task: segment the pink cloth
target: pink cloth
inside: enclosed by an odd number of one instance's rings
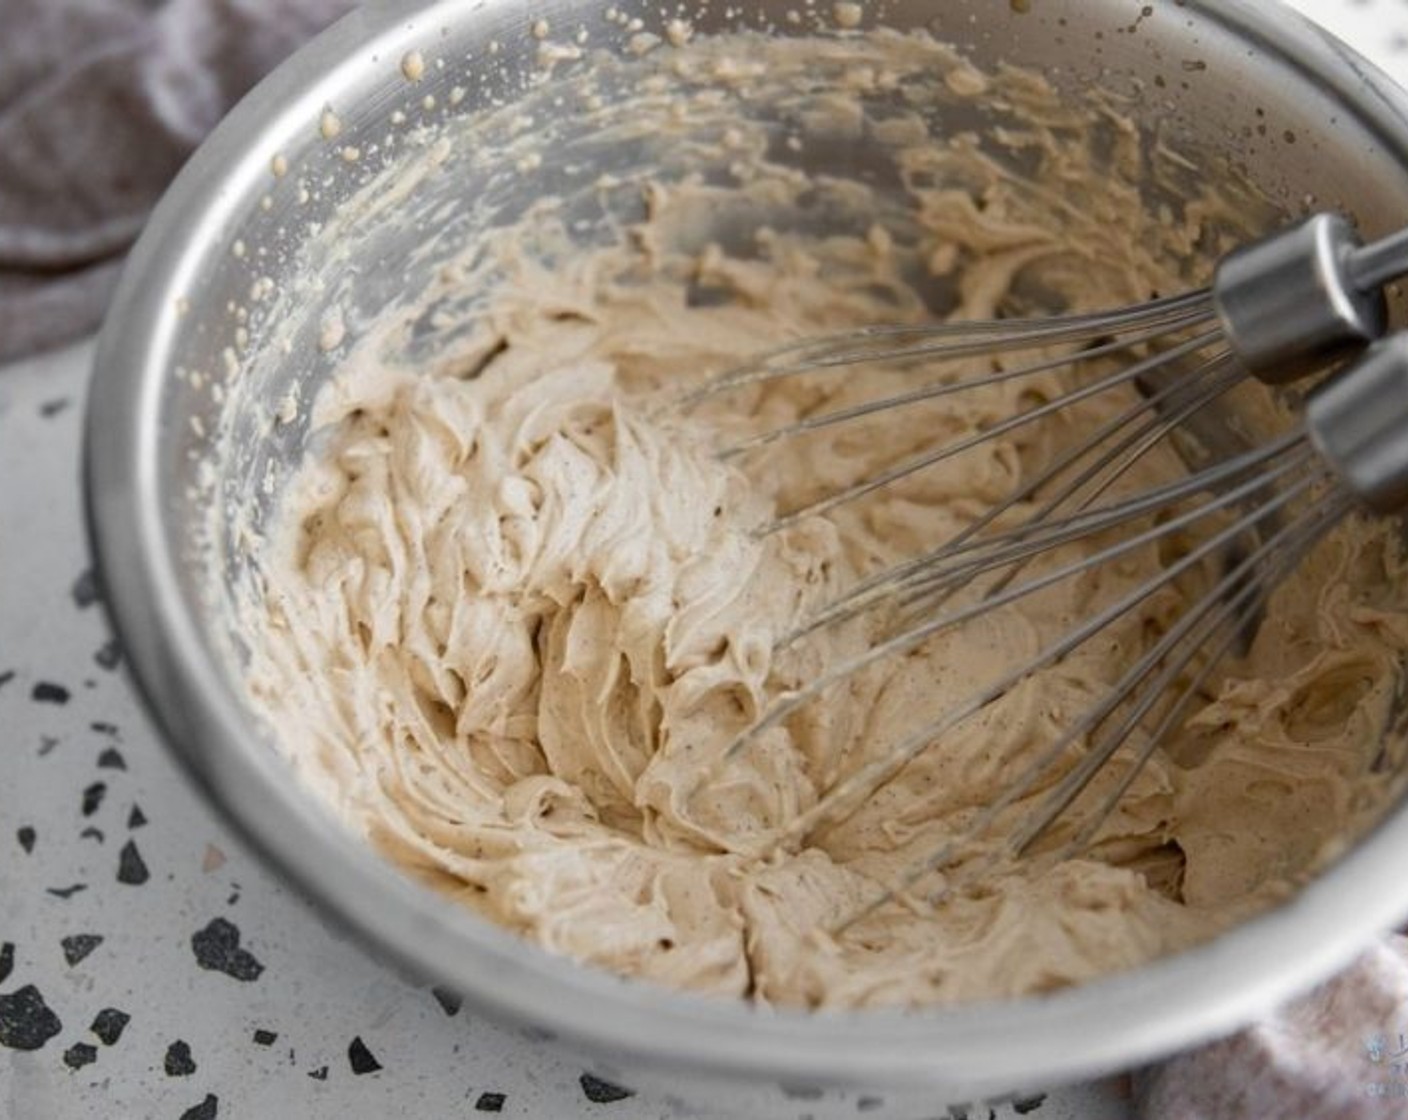
[[[1398,1120],[1408,1117],[1408,938],[1391,935],[1365,953],[1348,970],[1239,1034],[1175,1057],[1138,1078],[1136,1115],[1142,1120]]]
[[[347,0],[0,0],[0,362],[87,334],[97,326],[125,252],[139,232],[154,202],[195,146],[246,90],[299,44],[353,5]]]

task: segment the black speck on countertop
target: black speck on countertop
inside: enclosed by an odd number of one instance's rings
[[[316,1069],[308,1071],[308,1076],[314,1080],[327,1081],[329,1070],[326,1065]]]
[[[68,397],[56,398],[41,403],[39,410],[41,417],[45,419],[50,419],[67,410],[72,402]]]
[[[21,1050],[38,1050],[62,1030],[62,1023],[56,1014],[47,1006],[40,991],[31,983],[7,995],[0,995],[0,1046]]]
[[[46,888],[46,893],[59,898],[66,900],[87,889],[87,884],[83,883],[76,883],[66,887],[52,887]]]
[[[105,842],[105,836],[102,830],[96,827],[90,826],[83,829],[79,834],[80,838],[87,839],[92,839],[101,844]]]
[[[277,1032],[261,1028],[257,1028],[253,1033],[253,1040],[255,1044],[262,1046],[270,1046],[277,1040],[278,1036]]]
[[[456,993],[442,987],[432,987],[432,993],[447,1016],[455,1016],[462,1007],[462,998]]]
[[[356,1036],[349,1045],[348,1056],[350,1067],[355,1075],[362,1075],[378,1071],[383,1068],[380,1062],[376,1059],[360,1036]]]
[[[63,1062],[72,1069],[76,1070],[95,1061],[98,1053],[97,1048],[88,1043],[76,1042],[63,1053]]]
[[[37,752],[40,757],[44,757],[51,753],[59,744],[60,740],[57,736],[41,735],[40,740],[40,744]]]
[[[119,854],[119,865],[116,878],[120,882],[130,885],[141,885],[148,881],[150,873],[134,841],[129,839],[124,845]]]
[[[584,1094],[588,1100],[594,1103],[612,1103],[634,1096],[634,1091],[600,1079],[589,1073],[583,1073],[578,1080]]]
[[[474,1107],[476,1111],[497,1113],[502,1111],[506,1098],[505,1094],[497,1092],[484,1092],[479,1095]]]
[[[125,760],[120,751],[112,747],[107,747],[100,752],[97,759],[97,766],[101,769],[112,769],[124,771],[127,769]]]
[[[0,673],[0,687],[2,687],[15,678],[16,674],[15,670],[6,670]]]
[[[13,943],[7,941],[0,945],[0,983],[4,982],[13,970],[15,950]]]
[[[66,963],[71,967],[79,963],[103,942],[104,936],[89,933],[69,935],[61,939],[61,946]]]
[[[113,671],[119,666],[122,660],[122,651],[120,643],[115,637],[107,641],[93,653],[93,660],[98,666],[108,671]]]
[[[86,787],[82,794],[82,814],[86,817],[93,815],[99,809],[107,791],[105,782],[95,782]]]
[[[90,1028],[91,1032],[106,1046],[116,1045],[130,1018],[128,1014],[116,1008],[104,1008],[96,1016]]]
[[[235,924],[223,918],[215,918],[192,936],[191,943],[198,965],[204,969],[221,972],[237,980],[249,982],[256,980],[265,968],[251,953],[240,947],[240,931]]]
[[[22,826],[17,831],[16,836],[19,843],[26,854],[32,853],[36,839],[36,832],[34,828],[30,826]]]
[[[70,698],[70,691],[65,687],[59,684],[46,681],[40,681],[35,684],[31,691],[31,699],[38,703],[66,704]]]
[[[201,1102],[182,1113],[179,1120],[216,1120],[218,1113],[218,1097],[214,1094],[207,1094]]]
[[[95,574],[91,569],[87,569],[78,576],[71,588],[71,596],[76,606],[80,609],[87,608],[99,601],[100,595]]]
[[[1013,1111],[1020,1115],[1026,1115],[1039,1109],[1046,1099],[1046,1094],[1036,1094],[1028,1097],[1019,1097],[1012,1100]]]
[[[115,738],[119,737],[119,728],[114,724],[104,721],[94,721],[89,724],[90,730],[102,734]]]
[[[176,1040],[169,1045],[164,1058],[164,1069],[167,1076],[177,1077],[191,1075],[196,1071],[197,1066],[192,1056],[188,1043],[183,1040]]]
[[[128,830],[133,830],[147,824],[147,819],[139,806],[134,804],[128,816],[127,824]]]

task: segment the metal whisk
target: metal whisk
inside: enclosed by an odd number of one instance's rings
[[[836,782],[814,805],[767,838],[766,850],[788,845],[845,816],[932,745],[1027,679],[1057,663],[1194,569],[1221,561],[1222,573],[1090,707],[1077,715],[959,835],[882,887],[872,904],[845,919],[841,929],[953,861],[971,840],[987,834],[1016,801],[1051,786],[978,871],[1003,855],[1021,856],[1043,837],[1137,733],[1132,760],[1057,856],[1084,851],[1144,765],[1183,718],[1217,664],[1253,626],[1269,594],[1322,538],[1356,509],[1387,515],[1408,506],[1408,331],[1378,342],[1311,393],[1295,429],[1263,445],[1222,456],[1182,477],[1125,496],[1100,500],[1140,457],[1249,375],[1276,385],[1324,368],[1378,339],[1387,320],[1381,285],[1408,271],[1408,229],[1365,248],[1342,218],[1319,215],[1225,257],[1209,289],[1127,309],[1038,320],[874,329],[790,346],[715,379],[690,397],[690,406],[726,391],[787,377],[875,362],[912,363],[932,377],[936,362],[1002,356],[1038,348],[1063,347],[1065,352],[970,379],[928,382],[895,396],[817,415],[748,439],[723,453],[731,456],[835,424],[1100,358],[1127,354],[1128,364],[960,440],[931,449],[781,516],[758,532],[768,534],[851,501],[1100,393],[1137,388],[1144,393],[1076,445],[1067,447],[961,532],[926,553],[868,577],[810,615],[776,644],[780,650],[863,613],[884,611],[895,623],[874,645],[776,701],[725,749],[715,771],[827,690],[886,658],[902,656],[938,635],[1147,547],[1199,532],[1202,539],[1150,578],[896,743],[886,754]],[[1095,536],[1116,538],[1076,560],[1062,560],[1054,550]],[[1060,762],[1083,744],[1078,760],[1061,774]]]

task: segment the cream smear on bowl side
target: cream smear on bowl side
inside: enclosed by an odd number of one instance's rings
[[[851,812],[779,847],[770,842],[834,784],[1169,561],[1154,546],[857,676],[726,763],[720,755],[770,702],[875,640],[869,616],[775,652],[778,637],[840,590],[959,532],[1060,449],[1129,403],[1101,397],[851,504],[762,535],[770,518],[1062,391],[1058,375],[997,385],[724,460],[717,452],[751,433],[912,386],[914,372],[872,365],[735,392],[687,412],[679,398],[706,378],[786,341],[858,326],[1114,305],[1192,286],[1215,257],[1269,217],[1253,193],[1231,181],[1212,190],[1110,105],[1067,106],[1040,77],[1011,69],[984,74],[926,36],[872,32],[839,39],[712,38],[681,29],[640,60],[601,59],[542,94],[578,107],[586,145],[639,147],[634,167],[577,184],[528,103],[453,129],[368,183],[327,243],[417,212],[420,185],[488,158],[542,190],[473,230],[375,315],[337,291],[298,339],[338,362],[312,402],[292,388],[267,423],[306,426],[305,456],[290,477],[268,474],[277,514],[242,535],[258,562],[239,614],[251,698],[300,777],[351,829],[412,874],[540,945],[602,967],[681,988],[813,1008],[942,1003],[1049,990],[1180,950],[1284,898],[1383,806],[1389,784],[1374,768],[1408,634],[1395,551],[1383,530],[1356,521],[1328,540],[1271,603],[1253,649],[1215,674],[1206,703],[1136,780],[1087,857],[1053,864],[1003,857],[997,843],[1051,786],[1031,790],[954,866],[838,932],[906,868],[957,835],[1218,573],[1200,570],[1155,595],[1136,616],[946,735]],[[1160,447],[1122,481],[1127,490],[1166,480],[1186,469],[1171,447]],[[1189,199],[1179,213],[1150,206],[1140,186],[1162,175]],[[982,133],[962,126],[964,104],[1001,107],[1002,124]],[[869,180],[832,172],[852,152],[889,170]],[[397,63],[414,83],[431,63],[419,53]],[[1094,550],[1087,541],[1051,557],[1053,565]],[[962,872],[991,856],[995,868],[972,882]],[[1276,412],[1248,389],[1246,407]]]

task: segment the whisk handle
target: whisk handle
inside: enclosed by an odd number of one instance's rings
[[[1408,273],[1408,227],[1370,244],[1359,247],[1350,254],[1347,268],[1351,281],[1360,292],[1368,292]]]
[[[1218,266],[1212,287],[1213,303],[1227,342],[1244,367],[1264,382],[1279,385],[1316,371],[1380,337],[1387,323],[1386,302],[1373,278],[1386,269],[1408,271],[1396,263],[1390,267],[1392,238],[1365,249],[1350,223],[1338,214],[1320,213],[1229,253]]]
[[[1399,330],[1376,343],[1349,367],[1318,385],[1307,400],[1305,414],[1306,431],[1312,443],[1350,491],[1372,512],[1389,515],[1408,508],[1408,330]]]

